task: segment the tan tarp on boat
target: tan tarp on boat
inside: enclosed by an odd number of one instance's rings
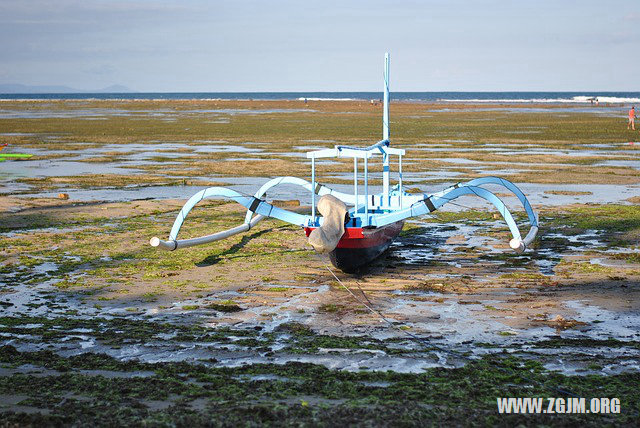
[[[308,237],[308,241],[318,253],[327,253],[334,250],[345,231],[344,225],[347,212],[347,207],[341,200],[331,195],[324,195],[319,200],[317,206],[319,212],[324,218],[322,226],[313,230]]]

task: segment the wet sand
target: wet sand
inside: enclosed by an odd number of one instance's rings
[[[638,416],[640,337],[640,209],[640,160],[636,135],[626,131],[617,106],[569,110],[553,106],[500,106],[392,104],[393,146],[407,149],[405,184],[426,193],[484,175],[501,175],[519,184],[540,214],[541,231],[532,251],[519,256],[508,249],[508,230],[487,205],[471,198],[432,216],[409,222],[392,249],[369,269],[353,276],[333,271],[361,300],[355,300],[331,275],[328,261],[312,252],[299,229],[271,219],[246,234],[201,247],[174,252],[157,252],[147,244],[151,236],[166,236],[184,200],[207,185],[223,185],[251,194],[270,178],[281,175],[309,176],[303,152],[340,143],[365,145],[378,140],[380,108],[357,102],[130,101],[0,102],[0,107],[0,142],[10,142],[10,149],[35,155],[28,161],[4,162],[0,168],[0,397],[0,412],[16,424],[118,421],[122,423],[215,420],[220,411],[230,416],[226,423],[267,422],[350,423],[354,414],[364,423],[385,424],[403,417],[412,420],[445,415],[458,424],[472,417],[489,423],[498,396],[558,396],[558,387],[584,397],[615,396],[622,399],[623,413],[594,419],[581,415],[563,415],[563,423],[628,423]],[[245,217],[242,207],[222,201],[205,202],[187,220],[183,236],[196,236],[237,225]],[[321,181],[349,191],[349,165],[338,162],[320,165]],[[268,194],[271,200],[293,200],[295,209],[305,210],[310,196],[293,187]],[[387,324],[361,304],[367,300],[392,323]],[[454,394],[473,404],[463,407],[443,399]],[[514,212],[520,212],[515,199],[500,194]],[[551,415],[540,423],[554,423]]]

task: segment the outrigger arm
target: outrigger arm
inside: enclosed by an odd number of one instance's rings
[[[311,190],[313,185],[305,180],[294,177],[278,177],[264,184],[254,196],[247,196],[232,190],[220,187],[211,187],[197,193],[186,202],[175,220],[167,241],[154,237],[150,242],[152,246],[167,250],[174,250],[217,241],[249,230],[266,217],[272,217],[299,226],[322,225],[322,219],[303,215],[276,207],[262,199],[267,190],[281,184],[292,184]],[[404,192],[402,197],[408,206],[403,209],[386,212],[381,212],[371,216],[369,225],[379,227],[410,218],[428,214],[440,208],[447,203],[463,195],[475,195],[492,203],[504,219],[512,235],[509,246],[518,253],[523,252],[534,240],[538,231],[538,219],[528,200],[519,188],[509,181],[498,177],[482,177],[463,184],[457,184],[437,193],[417,195]],[[231,199],[247,208],[247,213],[243,224],[228,230],[201,237],[181,240],[176,238],[188,214],[201,200],[222,197]],[[528,234],[523,239],[516,223],[503,201],[490,191],[481,187],[487,184],[500,185],[511,191],[521,202],[528,216],[530,227]],[[364,196],[358,197],[357,202],[355,196],[335,191],[329,187],[317,184],[314,192],[320,196],[330,194],[348,204],[356,206],[364,202]],[[354,213],[355,208],[349,212]],[[381,197],[377,195],[373,199]]]
[[[515,234],[513,239],[510,242],[510,246],[518,252],[522,252],[534,241],[539,229],[539,222],[538,217],[524,193],[514,184],[508,180],[498,177],[489,176],[476,179],[470,181],[465,184],[467,186],[478,186],[484,184],[494,184],[503,186],[514,194],[520,201],[527,214],[530,226],[530,229],[524,239],[519,238]],[[451,196],[450,192],[460,186],[454,186],[433,195],[433,197],[443,198],[447,198]],[[502,210],[508,211],[501,200],[494,195],[493,196],[499,201],[501,206],[495,205],[506,220],[508,220]],[[514,227],[517,231],[514,221],[511,225],[507,222],[510,229],[513,233]]]
[[[393,212],[372,217],[370,224],[378,227],[409,218],[428,214],[438,209],[447,203],[463,195],[474,195],[484,199],[493,204],[505,221],[510,230],[512,237],[509,244],[514,251],[521,253],[532,243],[538,233],[538,218],[526,197],[519,188],[509,181],[498,177],[483,177],[464,184],[457,184],[440,192],[430,195],[425,195],[411,204],[408,208]],[[485,184],[496,184],[501,185],[511,191],[521,202],[527,213],[530,226],[528,234],[523,239],[516,223],[503,201],[493,193],[479,186]]]
[[[262,200],[252,196],[243,195],[233,190],[221,187],[210,187],[195,194],[186,202],[176,218],[167,241],[155,237],[150,240],[151,246],[172,251],[178,249],[217,241],[249,230],[265,217],[273,217],[295,225],[306,226],[308,217],[276,207]],[[178,240],[177,236],[189,212],[202,200],[216,197],[223,197],[231,199],[247,208],[249,212],[259,214],[252,219],[237,227],[221,232],[197,238]]]

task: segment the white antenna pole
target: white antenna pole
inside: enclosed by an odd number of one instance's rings
[[[390,59],[388,53],[385,53],[384,74],[384,93],[383,116],[383,140],[389,140],[389,65]]]
[[[385,53],[384,72],[384,90],[383,113],[383,140],[389,140],[389,58],[389,53]],[[383,205],[389,205],[389,156],[385,151],[383,154],[383,190],[384,198]]]

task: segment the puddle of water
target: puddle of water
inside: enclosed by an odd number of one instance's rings
[[[553,185],[532,183],[518,183],[518,187],[523,191],[533,205],[542,204],[549,206],[560,206],[578,202],[599,204],[606,203],[616,203],[629,204],[625,201],[632,197],[640,196],[640,186],[629,186],[582,184]],[[61,189],[75,200],[127,201],[148,198],[159,199],[186,199],[207,186],[148,186],[144,187],[128,187],[113,189]],[[211,179],[222,183],[227,187],[244,194],[253,195],[260,186],[268,181],[268,178],[246,177],[229,178],[212,176]],[[298,186],[282,185],[270,190],[268,195],[270,200],[298,200],[305,205],[310,203],[310,192]],[[460,172],[442,170],[423,173],[404,173],[404,180],[418,186],[420,181],[428,184],[428,180],[436,180],[460,176]],[[457,203],[473,209],[491,207],[484,199],[471,196],[462,196],[456,200]],[[19,197],[39,197],[56,198],[59,190],[54,191],[25,194]],[[338,174],[321,178],[320,182],[329,183],[334,178],[347,180],[352,179],[352,174]],[[501,196],[514,212],[521,209],[514,196]],[[342,192],[352,193],[354,187],[350,184],[336,184],[329,187]],[[425,192],[431,193],[436,192],[455,182],[433,186],[421,186]],[[552,191],[581,192],[590,192],[590,195],[566,195],[548,194]],[[487,185],[487,189],[504,194],[504,189],[498,186]],[[461,208],[447,204],[444,209],[450,211],[459,211]],[[369,186],[371,194],[381,191],[380,186]],[[501,170],[501,175],[515,174],[518,170]],[[373,174],[372,179],[376,178]]]
[[[301,379],[295,379],[277,375],[273,374],[260,374],[256,375],[241,375],[236,378],[246,381],[277,381],[298,383],[302,383],[304,381]]]
[[[494,148],[494,147],[458,147],[454,148],[448,147],[425,145],[415,145],[417,146],[405,147],[401,147],[408,151],[412,151],[416,150],[420,151],[437,152],[479,152],[477,151],[492,152],[499,151],[498,147]]]
[[[72,118],[95,117],[106,116],[110,117],[131,116],[136,112],[113,108],[108,109],[98,108],[94,109],[57,110],[10,110],[0,109],[0,119],[33,119],[56,118]]]
[[[595,165],[602,166],[610,166],[629,167],[633,168],[637,170],[640,170],[640,160],[609,160],[601,162],[600,162]]]
[[[619,311],[613,312],[600,307],[587,300],[565,301],[565,306],[573,310],[578,314],[574,318],[579,321],[590,323],[596,320],[600,322],[591,325],[589,337],[609,338],[607,337],[618,338],[621,340],[638,340],[640,337],[640,313]]]
[[[0,119],[21,119],[78,118],[92,120],[102,120],[113,117],[127,117],[143,119],[175,119],[182,116],[205,115],[254,115],[284,113],[317,112],[316,110],[306,109],[209,109],[187,110],[129,110],[113,108],[86,108],[82,109],[58,110],[14,110],[0,109]]]
[[[247,147],[225,144],[227,145],[195,146],[197,147],[189,146],[194,148],[196,153],[211,153],[222,152],[245,153],[255,153],[262,152],[264,149]]]
[[[542,133],[542,131],[536,130],[516,130],[512,131],[500,131],[501,133],[506,134],[537,134]]]
[[[148,186],[146,187],[131,187],[112,189],[108,188],[94,189],[89,190],[83,189],[71,189],[63,188],[64,192],[68,194],[70,199],[82,201],[105,201],[118,202],[145,199],[183,199],[186,201],[190,196],[207,187],[197,186]],[[52,198],[57,198],[58,190],[50,192],[45,192],[31,193],[27,195],[18,195],[19,197]]]
[[[46,274],[46,273],[50,272],[55,271],[58,269],[58,265],[56,263],[50,262],[44,262],[44,263],[37,265],[31,267],[32,271],[36,273]]]
[[[473,160],[462,158],[439,158],[436,160],[452,163],[465,165],[468,164],[478,164],[481,162]]]
[[[609,151],[587,150],[578,149],[574,150],[544,149],[535,149],[531,150],[527,149],[526,151],[509,151],[499,152],[503,155],[548,155],[572,157],[619,157],[625,154],[621,151]]]
[[[480,174],[495,176],[506,176],[513,175],[526,172],[530,172],[532,170],[523,169],[505,168],[507,169],[484,168],[472,168],[473,172]]]
[[[203,110],[198,110],[180,111],[180,113],[213,113],[233,115],[255,115],[262,114],[285,113],[316,112],[318,110],[306,109],[201,109]]]
[[[591,258],[589,262],[590,262],[590,264],[598,265],[608,267],[618,268],[623,267],[628,265],[626,261],[622,260],[614,260],[606,258],[601,258],[597,257],[599,258]]]
[[[60,160],[31,160],[5,163],[2,167],[2,175],[9,178],[28,177],[28,178],[39,177],[70,176],[85,174],[118,174],[129,175],[135,172],[131,169],[125,168],[102,163],[88,163]]]
[[[112,174],[129,175],[141,172],[134,167],[158,163],[153,158],[164,158],[168,160],[161,163],[165,166],[172,164],[171,159],[189,156],[196,156],[200,153],[256,153],[264,151],[259,148],[225,144],[195,145],[184,143],[165,143],[137,144],[108,144],[97,147],[93,146],[85,147],[78,143],[78,150],[45,150],[34,148],[28,148],[22,151],[30,154],[43,156],[53,154],[66,156],[58,159],[33,159],[17,162],[4,163],[0,172],[0,189],[4,192],[22,193],[28,191],[32,186],[14,182],[18,178],[52,177],[57,176],[74,176],[84,174]],[[108,163],[85,163],[80,161],[86,159],[108,155],[110,153],[118,153],[116,161]],[[124,189],[123,195],[114,197],[119,200],[129,200],[131,194],[130,189]],[[30,196],[43,196],[48,197],[54,193],[35,193]],[[78,191],[63,189],[65,193],[72,191],[79,197]],[[81,191],[83,196],[91,192]],[[100,199],[92,196],[89,200]],[[189,152],[179,151],[189,148]],[[204,143],[209,142],[203,140],[198,143]],[[211,143],[220,143],[212,140]],[[137,196],[137,198],[148,196]]]
[[[294,146],[293,149],[301,153],[302,154],[307,152],[310,151],[318,150],[326,148],[326,146],[316,146],[304,145],[302,146]]]
[[[0,236],[11,238],[23,234],[37,233],[56,234],[69,234],[78,231],[88,229],[94,226],[79,226],[77,227],[60,228],[52,227],[46,228],[24,229],[16,229],[9,232],[4,232],[0,233]]]
[[[464,112],[503,112],[508,114],[519,113],[545,113],[549,114],[562,113],[588,113],[611,117],[624,117],[624,111],[619,109],[615,109],[604,107],[555,107],[551,108],[531,107],[506,107],[483,107],[465,108]],[[460,109],[448,108],[427,110],[427,112],[460,112]]]
[[[632,197],[640,196],[640,186],[634,185],[623,186],[619,185],[577,184],[549,184],[527,183],[516,183],[527,197],[532,205],[560,206],[578,202],[583,203],[603,204],[608,203],[630,204],[626,200]],[[492,206],[480,198],[466,195],[456,199],[456,202],[470,208],[479,208]],[[521,207],[514,196],[500,196],[512,211],[520,211]],[[486,185],[485,188],[496,193],[505,193],[505,189],[499,186],[491,185]],[[589,192],[592,194],[567,195],[551,194],[547,192],[557,192]],[[506,175],[517,170],[503,170],[500,175]],[[445,205],[447,210],[456,211],[455,207]],[[430,193],[439,190],[431,188]],[[442,188],[448,186],[443,183]]]
[[[640,186],[634,185],[623,186],[617,185],[581,184],[552,185],[548,185],[529,183],[518,183],[518,187],[525,193],[532,204],[543,204],[551,206],[556,206],[565,205],[577,202],[599,204],[612,203],[629,204],[626,200],[632,197],[640,196]],[[549,191],[586,192],[591,192],[591,195],[544,195]]]
[[[337,140],[321,139],[310,139],[306,140],[300,140],[304,142],[315,143],[335,143],[336,141]],[[307,147],[312,147],[310,146],[299,146],[296,148]]]

